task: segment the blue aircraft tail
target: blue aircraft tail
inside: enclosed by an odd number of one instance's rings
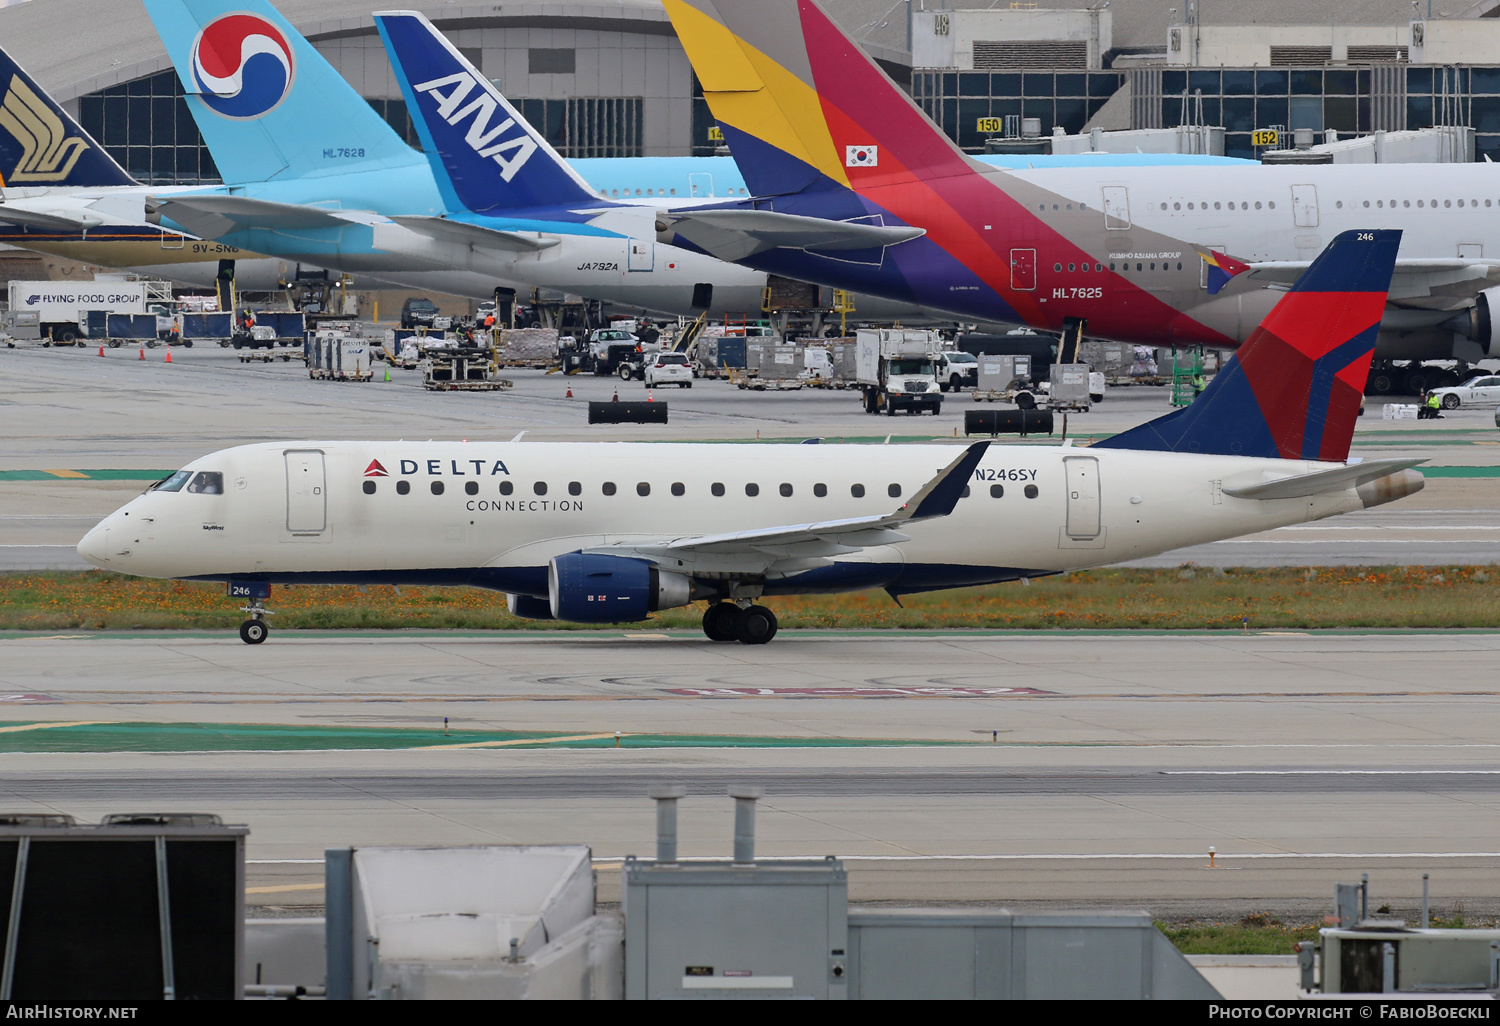
[[[0,86],[4,91],[0,106],[0,187],[101,186],[126,186],[136,184],[116,162],[4,51],[0,48]]]
[[[291,24],[265,0],[144,0],[145,7],[164,43],[187,94],[187,103],[226,183],[231,184],[321,176],[420,163],[421,159]]]
[[[1399,230],[1344,231],[1322,252],[1191,405],[1095,444],[1100,447],[1249,456],[1339,462],[1347,459],[1402,234]]]
[[[444,198],[450,209],[489,213],[507,210],[605,205],[603,201],[482,74],[470,64],[424,16],[415,12],[376,12],[375,21]]]

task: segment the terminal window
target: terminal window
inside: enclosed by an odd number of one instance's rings
[[[171,69],[80,97],[79,123],[135,179],[150,184],[183,183],[219,183],[220,176],[184,100],[179,78]]]

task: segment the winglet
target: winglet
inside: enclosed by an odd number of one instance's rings
[[[990,444],[989,439],[969,445],[965,451],[912,497],[900,510],[911,512],[903,518],[907,522],[945,516],[951,513],[962,496],[964,490]]]

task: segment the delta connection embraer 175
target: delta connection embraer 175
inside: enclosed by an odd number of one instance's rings
[[[251,599],[240,637],[252,645],[266,638],[263,602],[272,583],[467,585],[505,591],[517,616],[595,623],[641,621],[653,611],[709,599],[702,627],[711,640],[763,644],[776,634],[776,617],[757,598],[884,587],[892,596],[1046,575],[1125,560],[1374,506],[1420,490],[1419,460],[1347,461],[1354,424],[1400,237],[1395,231],[1367,231],[1338,236],[1194,404],[1088,448],[1045,446],[658,445],[626,443],[498,443],[311,441],[231,447],[193,462],[101,522],[78,545],[79,554],[97,566],[146,577],[228,581],[230,594]]]
[[[1493,241],[1500,232],[1500,174],[1492,164],[1107,168],[1006,171],[985,166],[962,152],[812,0],[663,0],[753,199],[661,213],[658,238],[788,277],[950,310],[961,319],[1014,322],[1058,331],[1069,321],[1086,321],[1085,334],[1124,341],[1231,346],[1248,335],[1279,295],[1265,284],[1295,280],[1331,237],[1345,230],[1384,226],[1404,233],[1376,358],[1477,360],[1500,355],[1500,260]],[[820,254],[777,242],[779,225],[793,238],[811,216],[885,232],[886,239],[860,253]]]

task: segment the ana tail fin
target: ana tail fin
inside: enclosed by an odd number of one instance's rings
[[[506,99],[420,12],[376,12],[375,20],[408,107],[449,209],[480,212],[600,204],[602,199],[532,127]]]
[[[1096,444],[1100,447],[1340,462],[1347,458],[1400,243],[1400,230],[1367,230],[1342,232],[1325,249],[1191,405]]]
[[[0,86],[4,91],[0,104],[0,187],[55,186],[126,186],[136,184],[105,150],[80,127],[4,50],[0,50]]]
[[[267,0],[143,0],[187,93],[187,103],[226,184],[290,179],[419,164],[422,159]]]
[[[754,195],[778,195],[822,188],[851,188],[969,172],[978,168],[812,0],[664,0],[665,6],[699,78],[710,107]]]

